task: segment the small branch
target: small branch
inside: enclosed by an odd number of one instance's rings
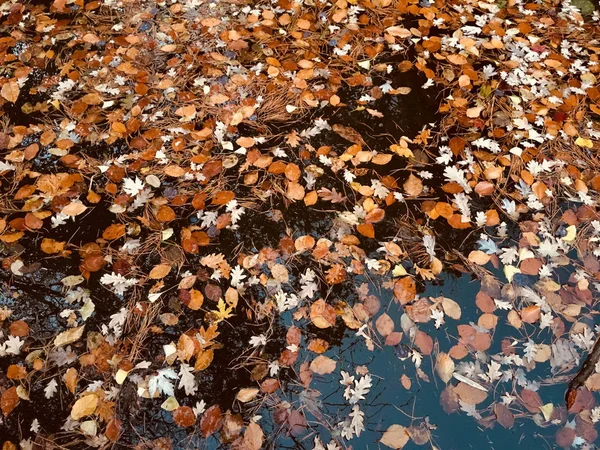
[[[585,385],[587,380],[595,371],[595,367],[600,359],[600,335],[596,340],[592,349],[587,356],[578,372],[569,383],[568,388],[565,394],[565,401],[569,409],[571,407],[576,397],[576,393],[578,389]]]

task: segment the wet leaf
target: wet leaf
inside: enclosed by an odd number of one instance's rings
[[[201,418],[200,425],[200,430],[204,438],[206,438],[210,436],[216,432],[221,428],[223,421],[221,410],[219,405],[213,405],[205,411]]]
[[[261,450],[263,443],[264,434],[260,426],[255,422],[250,422],[244,434],[244,443],[245,447],[249,450]]]
[[[416,293],[416,286],[413,278],[407,276],[399,279],[395,282],[394,287],[394,294],[396,299],[403,305],[408,303],[415,299]]]
[[[447,354],[441,351],[436,357],[436,371],[443,382],[447,384],[452,378],[454,372],[455,366],[453,359]]]
[[[316,327],[321,328],[328,328],[335,325],[336,319],[336,314],[335,310],[332,306],[327,304],[323,299],[319,299],[311,305],[310,312],[310,317],[312,322]]]
[[[376,320],[376,329],[382,336],[386,337],[391,334],[394,330],[394,324],[391,318],[385,312]]]
[[[310,369],[315,373],[322,375],[329,374],[333,372],[336,367],[336,361],[333,360],[323,355],[320,355],[312,361],[310,365]]]
[[[183,427],[188,427],[193,426],[196,422],[196,416],[193,411],[189,406],[181,406],[173,411],[173,417],[174,421],[178,426]]]
[[[403,426],[394,424],[390,426],[383,435],[380,441],[384,445],[393,449],[401,449],[410,441],[410,436],[407,429]]]

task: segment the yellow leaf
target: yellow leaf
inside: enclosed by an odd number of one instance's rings
[[[517,268],[511,265],[507,265],[505,266],[504,267],[504,273],[508,281],[508,282],[512,282],[512,280],[515,274],[520,273],[521,273],[520,269]]]
[[[402,157],[410,158],[414,157],[414,155],[412,151],[407,147],[403,147],[403,146],[396,144],[390,145],[390,149],[398,155]]]
[[[217,305],[217,310],[212,310],[213,319],[215,323],[218,323],[233,316],[233,307],[227,307],[226,303],[220,298]]]
[[[577,231],[575,225],[571,225],[566,229],[567,233],[562,239],[566,242],[571,242],[575,240]]]
[[[75,342],[79,340],[83,334],[84,326],[79,327],[70,329],[61,333],[57,335],[54,341],[54,346],[58,347],[69,344]]]
[[[167,411],[173,411],[178,408],[180,406],[176,398],[172,396],[168,398],[161,404],[161,408]]]
[[[98,397],[94,393],[86,395],[77,400],[73,406],[71,411],[71,415],[72,419],[77,420],[83,417],[90,415],[94,413],[97,407],[98,403]]]
[[[575,142],[575,144],[581,147],[590,148],[590,149],[593,148],[593,143],[591,139],[585,139],[581,137],[578,137]]]
[[[393,277],[399,277],[404,276],[407,274],[406,269],[401,265],[399,264],[395,266],[392,272]]]
[[[539,407],[546,421],[550,421],[553,413],[554,407],[552,403],[549,403]]]

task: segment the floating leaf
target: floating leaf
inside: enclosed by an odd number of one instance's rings
[[[410,441],[410,436],[407,429],[403,426],[394,424],[389,427],[388,428],[380,440],[381,443],[393,449],[401,449]]]

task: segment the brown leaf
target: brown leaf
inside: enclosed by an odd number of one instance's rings
[[[125,224],[112,224],[104,230],[102,235],[103,239],[108,240],[114,240],[119,238],[125,235],[126,229]]]
[[[77,202],[73,202],[63,208],[61,212],[66,215],[71,216],[75,216],[79,215],[88,209],[87,208],[87,207],[81,203]]]
[[[422,193],[423,189],[423,183],[419,178],[412,174],[411,173],[407,180],[404,182],[403,187],[406,193],[410,196],[416,197]]]
[[[64,376],[64,380],[65,384],[70,392],[75,395],[77,385],[78,373],[76,369],[72,367],[67,370]]]
[[[426,355],[430,355],[433,350],[433,339],[425,332],[418,330],[415,336],[415,343],[422,353]]]
[[[5,417],[6,417],[12,412],[19,402],[19,398],[17,392],[17,388],[14,386],[4,391],[0,400],[0,407]]]
[[[263,444],[264,434],[260,426],[255,422],[250,422],[244,434],[244,439],[243,439],[246,450],[260,450]]]
[[[436,358],[436,371],[443,382],[447,384],[451,379],[454,372],[455,366],[453,359],[447,354],[443,352],[439,352]]]
[[[368,237],[369,238],[375,238],[375,233],[374,226],[370,223],[362,223],[358,225],[357,226],[357,231],[364,236]]]
[[[394,285],[394,294],[396,299],[403,305],[404,305],[410,302],[415,299],[416,293],[416,287],[413,277],[406,276],[396,281]]]
[[[279,389],[280,385],[279,381],[273,378],[269,378],[267,379],[261,383],[261,391],[267,394],[270,394],[275,392]]]
[[[191,407],[187,406],[181,406],[173,411],[173,417],[174,421],[178,426],[182,427],[186,427],[193,426],[196,422],[196,416],[193,411]]]
[[[202,435],[206,438],[210,436],[216,432],[221,428],[223,420],[221,411],[219,405],[213,405],[205,411],[203,415],[200,422],[200,428]]]
[[[15,380],[19,380],[25,378],[27,375],[27,371],[24,366],[13,364],[11,364],[8,368],[6,374],[7,378]]]
[[[122,426],[121,420],[114,416],[108,423],[105,431],[105,435],[108,440],[112,442],[116,442],[121,434]]]
[[[386,337],[391,334],[394,330],[394,323],[388,314],[384,313],[376,320],[376,329],[382,336]]]
[[[313,324],[319,328],[328,328],[335,325],[336,319],[336,315],[335,308],[332,306],[327,304],[323,299],[319,299],[311,305],[310,313],[310,317]]]
[[[1,89],[0,94],[3,98],[12,103],[16,102],[18,98],[20,93],[20,89],[18,83],[13,81],[11,81],[4,84]]]
[[[98,405],[98,399],[97,395],[92,393],[84,396],[78,399],[73,406],[71,412],[71,418],[74,420],[78,420],[83,417],[91,415],[95,412]]]
[[[476,405],[484,401],[487,397],[487,393],[481,390],[471,386],[463,382],[459,382],[457,386],[454,387],[454,391],[459,397],[462,401],[468,404],[472,405]]]
[[[494,403],[494,412],[498,421],[504,428],[509,429],[514,425],[514,416],[507,406],[501,403]]]
[[[336,361],[323,355],[320,355],[312,361],[310,365],[310,369],[315,373],[322,375],[329,374],[333,372],[336,367]]]
[[[401,449],[409,442],[410,438],[408,431],[405,427],[400,425],[394,424],[389,427],[380,440],[381,443],[393,449]]]
[[[168,264],[160,264],[153,267],[148,276],[151,280],[152,279],[156,280],[161,279],[168,275],[171,270],[171,266]]]

